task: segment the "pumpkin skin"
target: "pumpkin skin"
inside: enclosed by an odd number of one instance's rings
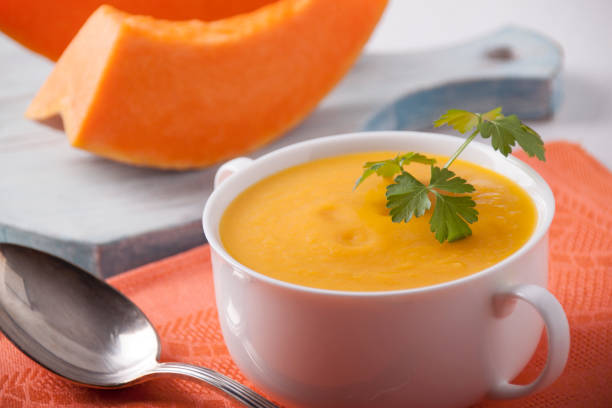
[[[137,165],[179,169],[202,167],[251,150],[277,137],[303,119],[350,68],[383,12],[387,0],[282,0],[249,13],[209,23],[198,21],[174,22],[127,14],[108,6],[101,6],[88,20],[68,47],[25,113],[28,118],[48,122],[59,114],[72,145],[111,159]]]
[[[196,19],[206,21],[212,21],[255,10],[276,0],[86,0],[0,0],[0,30],[31,50],[56,61],[90,15],[102,4],[110,5],[126,12],[173,20],[181,20]]]

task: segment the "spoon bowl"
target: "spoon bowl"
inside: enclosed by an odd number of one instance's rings
[[[97,388],[121,388],[164,375],[178,375],[203,381],[225,392],[247,406],[254,407],[271,408],[276,406],[241,384],[212,370],[183,363],[160,363],[161,342],[153,326],[143,312],[126,297],[111,286],[79,268],[51,255],[32,249],[10,244],[0,243],[0,330],[22,351],[32,359],[52,372],[73,382]]]

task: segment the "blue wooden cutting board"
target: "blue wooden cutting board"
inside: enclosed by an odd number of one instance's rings
[[[100,158],[70,147],[63,133],[23,119],[23,112],[51,69],[51,63],[21,48],[5,37],[0,37],[0,241],[17,243],[55,254],[101,277],[107,277],[137,266],[177,253],[205,242],[200,221],[202,209],[211,191],[216,166],[197,171],[175,172],[132,167]],[[279,147],[307,139],[334,134],[364,130],[424,129],[448,107],[480,111],[503,105],[505,113],[515,113],[523,119],[549,118],[554,112],[559,101],[562,52],[553,41],[529,30],[509,27],[467,43],[424,52],[363,55],[350,72],[307,119],[278,141],[250,154],[256,157]]]

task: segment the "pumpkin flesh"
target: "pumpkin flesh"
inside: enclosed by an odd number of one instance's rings
[[[54,114],[62,117],[65,129],[72,144],[105,157],[133,164],[176,169],[204,166],[251,150],[279,136],[305,117],[350,68],[382,13],[387,0],[283,0],[249,13],[213,22],[192,21],[174,22],[123,13],[109,6],[102,6],[93,14],[63,54],[50,76],[28,108],[27,117],[45,122]]]
[[[252,11],[277,0],[108,0],[1,0],[0,5],[0,30],[31,50],[56,61],[87,19],[100,5],[107,4],[125,12],[172,20],[183,20],[196,19],[204,21],[213,21]]]

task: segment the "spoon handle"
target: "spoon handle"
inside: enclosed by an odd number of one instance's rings
[[[214,387],[223,391],[227,394],[248,407],[257,408],[280,408],[268,400],[242,384],[226,376],[207,368],[184,363],[160,363],[149,373],[154,375],[159,374],[165,375],[169,374],[185,376],[194,379],[200,380]]]

